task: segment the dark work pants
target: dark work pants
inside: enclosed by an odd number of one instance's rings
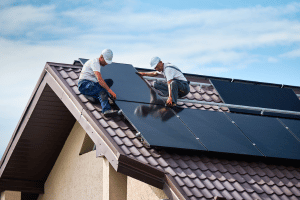
[[[111,107],[108,101],[109,94],[106,89],[103,88],[99,83],[100,82],[94,82],[89,80],[83,79],[84,80],[79,80],[78,84],[78,88],[80,92],[84,95],[90,96],[96,99],[99,99],[100,102],[102,107],[102,112],[104,112],[111,109]],[[113,80],[111,79],[105,79],[105,81],[109,88],[110,87],[113,85]]]
[[[174,80],[170,83],[172,95],[172,99],[173,103],[177,103],[178,96],[180,98],[186,95],[190,92],[190,88],[188,82],[179,80]],[[168,86],[167,82],[161,81],[157,81],[155,82],[154,83],[154,88],[161,91],[163,94],[163,96],[167,96],[169,95]]]

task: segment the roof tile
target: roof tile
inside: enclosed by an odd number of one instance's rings
[[[118,127],[115,131],[118,136],[122,138],[125,137],[126,137],[126,135],[123,131],[123,130],[119,128]],[[108,124],[111,125],[113,124],[109,123],[109,121],[108,120]]]
[[[148,157],[145,159],[147,159],[149,163],[153,166],[157,166],[158,164],[158,162],[152,157]]]
[[[239,192],[242,192],[246,190],[237,182],[235,182],[232,184],[235,189]]]
[[[219,190],[221,190],[225,189],[225,188],[221,182],[217,179],[217,180],[212,181],[212,183],[215,187],[216,188]]]
[[[184,192],[185,192],[188,197],[192,196],[194,194],[187,188],[189,187],[184,186],[183,187],[184,183],[182,182],[182,185],[181,185],[178,183],[180,186],[183,186],[182,188]],[[181,181],[180,179],[177,180]],[[175,179],[177,182],[176,178]]]
[[[294,194],[290,191],[292,190],[288,190],[290,189],[285,186],[283,186],[282,188],[281,186],[281,190],[286,194],[284,195],[290,196]]]
[[[128,147],[129,151],[135,156],[137,156],[141,155],[140,151],[134,146],[130,146],[132,147]]]
[[[194,183],[192,181],[189,177],[186,177],[182,179],[184,182],[186,186],[192,188],[190,187],[195,187]]]
[[[290,189],[293,194],[300,198],[300,192],[298,188],[294,187],[293,187]]]
[[[122,139],[123,143],[127,146],[129,147],[133,146],[133,144],[131,140],[126,137],[125,137],[123,138]],[[136,148],[136,147],[135,146],[135,148]],[[141,152],[141,149],[140,150]]]
[[[210,192],[210,191],[205,188],[200,190],[202,191],[201,192],[204,197],[205,195],[205,198],[213,198],[213,196]],[[198,193],[198,195],[199,195],[199,194]]]
[[[176,176],[176,172],[170,167],[168,167],[164,169],[164,171],[170,174],[172,175],[170,176]]]
[[[137,147],[139,147],[137,148],[143,147],[143,146],[140,141],[136,138],[132,140],[132,143]]]
[[[69,71],[71,72],[68,72],[69,77],[71,77],[73,79],[78,79],[79,78],[77,74],[73,71]]]
[[[186,175],[193,179],[197,177],[197,175],[189,168],[187,169],[185,169],[184,172]]]
[[[275,185],[271,186],[272,190],[278,195],[282,195],[283,193],[279,187]]]
[[[119,137],[115,136],[114,138],[113,136],[114,141],[119,145],[122,145],[123,143],[121,139]]]
[[[131,153],[128,148],[124,145],[123,145],[119,147],[121,147],[121,148],[124,152],[124,153],[128,155],[128,154],[132,154]]]
[[[233,199],[233,198],[229,192],[225,190],[221,191],[222,196],[227,199]]]
[[[203,180],[202,182],[206,187],[208,189],[214,189],[215,188],[213,184],[211,183],[212,182],[207,179]]]
[[[116,134],[114,130],[109,127],[107,129],[106,127],[106,131],[112,136],[115,136]]]
[[[62,70],[58,72],[62,75],[62,77],[65,79],[69,78],[69,75],[65,72],[67,71]]]
[[[98,121],[100,119],[103,117],[98,113],[100,112],[94,111],[92,113]]]
[[[224,183],[223,181],[223,186],[227,189],[225,190],[232,191],[235,189],[232,185],[232,184],[227,181],[225,181]]]
[[[206,179],[207,178],[205,174],[199,169],[195,170],[197,171],[194,171],[198,178],[202,179]]]
[[[197,188],[201,188],[201,189],[205,187],[205,185],[197,178],[195,179],[193,179],[193,181]]]
[[[66,82],[70,85],[68,86],[73,86],[77,85],[75,81],[74,82],[71,78],[67,78],[66,80],[65,78]]]
[[[141,155],[134,158],[136,158],[136,159],[143,163],[148,164],[150,163]]]
[[[136,137],[134,133],[129,129],[128,129],[124,131],[127,136],[131,139]]]
[[[99,120],[100,123],[102,127],[107,128],[109,126],[106,121],[107,120],[104,120],[103,118]]]

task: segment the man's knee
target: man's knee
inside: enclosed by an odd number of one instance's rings
[[[111,79],[105,79],[105,81],[109,88],[110,87],[113,85],[113,80]]]

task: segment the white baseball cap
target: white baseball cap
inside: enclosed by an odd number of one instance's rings
[[[158,65],[157,64],[162,60],[158,57],[153,57],[150,62],[151,67],[154,68]]]
[[[111,64],[112,63],[113,53],[110,49],[104,49],[101,54],[102,54],[104,59],[107,64]]]

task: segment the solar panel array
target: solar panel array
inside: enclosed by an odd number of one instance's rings
[[[102,68],[101,74],[104,79],[113,79],[114,83],[111,89],[117,94],[116,104],[122,110],[124,115],[142,136],[150,146],[217,152],[238,154],[243,155],[261,156],[292,159],[300,159],[300,120],[250,115],[245,114],[229,113],[191,109],[173,109],[165,107],[165,103],[155,91],[151,89],[141,77],[136,74],[136,70],[132,65],[116,63],[113,63]]]

